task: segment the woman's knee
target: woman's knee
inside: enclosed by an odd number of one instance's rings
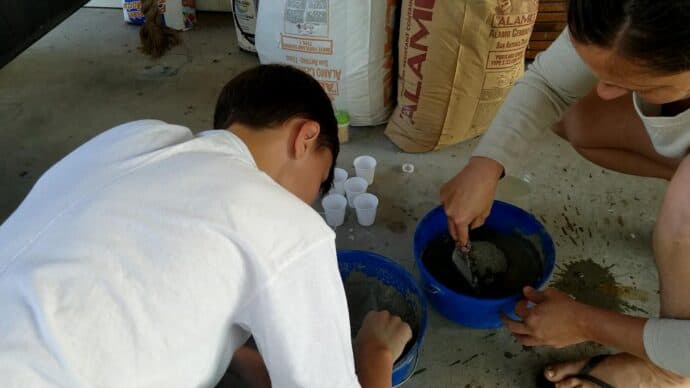
[[[552,127],[554,133],[571,144],[571,146],[577,150],[589,148],[592,142],[587,139],[587,126],[582,117],[579,117],[579,110],[577,105],[566,112],[560,121]]]
[[[661,209],[659,213],[657,228],[666,233],[671,233],[675,235],[690,236],[690,202],[687,201],[690,194],[690,155],[680,162],[670,183],[665,193]]]
[[[614,100],[604,101],[594,91],[578,101],[566,110],[559,123],[553,127],[554,132],[567,141],[577,150],[621,148],[629,148],[629,144],[622,144],[620,135],[624,133],[640,142],[643,137],[649,142],[648,137],[643,125],[636,112],[632,102],[632,98],[628,95]]]
[[[654,255],[659,274],[661,298],[660,315],[665,318],[682,319],[690,319],[690,300],[687,286],[690,276],[690,203],[686,200],[690,195],[690,158],[686,158],[681,164],[667,189],[654,232]]]
[[[567,133],[565,124],[563,120],[561,120],[552,127],[552,131],[557,135],[563,139],[567,141],[568,141]]]
[[[679,223],[674,216],[662,212],[657,221],[654,230],[653,241],[655,253],[655,257],[658,263],[666,257],[672,252],[676,252],[681,248],[686,246],[690,249],[690,235],[690,231],[686,226]],[[689,249],[688,254],[690,258],[690,250]]]

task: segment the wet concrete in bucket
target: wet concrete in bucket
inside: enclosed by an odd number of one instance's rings
[[[379,311],[386,310],[397,316],[410,325],[413,335],[399,359],[403,358],[414,345],[418,337],[422,319],[421,314],[421,306],[417,296],[412,293],[404,295],[395,287],[387,285],[377,278],[368,275],[362,272],[353,270],[345,280],[344,285],[350,318],[351,334],[353,341],[357,334],[367,313],[371,311]]]
[[[425,267],[436,280],[452,290],[462,294],[483,298],[500,298],[522,293],[523,286],[536,284],[543,277],[543,256],[541,252],[529,238],[518,234],[508,235],[499,233],[486,227],[471,230],[470,237],[473,247],[470,253],[470,260],[473,264],[474,271],[478,278],[478,284],[476,288],[471,287],[454,264],[452,258],[456,243],[450,235],[446,234],[439,237],[430,243],[422,254],[422,261]]]
[[[633,311],[648,314],[645,310],[626,301],[625,299],[633,299],[645,303],[648,299],[647,294],[632,287],[620,285],[611,271],[613,265],[605,267],[591,260],[591,259],[570,262],[563,266],[559,266],[552,286],[575,297],[578,301],[601,308],[621,312],[628,312]]]

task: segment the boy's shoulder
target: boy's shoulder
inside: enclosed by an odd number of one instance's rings
[[[322,216],[311,207],[264,175],[260,189],[248,194],[252,196],[244,209],[235,209],[240,214],[244,214],[245,223],[250,225],[251,235],[259,239],[258,241],[269,252],[280,252],[284,255],[295,254],[308,249],[315,243],[328,239],[335,240],[335,232],[326,224]]]
[[[335,245],[335,234],[320,215],[313,208],[279,185],[265,174],[258,172],[235,183],[239,186],[226,203],[229,221],[238,237],[258,256],[270,267],[279,268],[288,260],[301,258],[317,245],[329,241]]]

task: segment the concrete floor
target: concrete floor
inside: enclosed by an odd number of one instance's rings
[[[20,202],[36,180],[49,166],[91,137],[117,124],[143,118],[156,118],[202,130],[210,128],[215,99],[223,84],[238,72],[258,63],[256,57],[238,51],[230,14],[200,14],[198,27],[182,35],[185,42],[159,61],[151,60],[138,53],[138,28],[124,24],[119,10],[82,9],[11,63],[0,70],[0,109],[3,163],[0,169],[0,220],[4,220]],[[579,158],[568,146],[548,133],[515,175],[503,180],[498,197],[532,212],[543,221],[556,242],[558,267],[554,282],[574,275],[567,265],[592,260],[584,270],[573,273],[586,285],[593,264],[612,276],[613,284],[598,284],[590,302],[614,298],[621,311],[644,315],[658,313],[657,276],[652,259],[651,234],[665,186],[663,181],[630,177],[604,171]],[[402,154],[382,135],[382,128],[353,129],[352,142],[344,146],[338,164],[350,169],[355,155],[374,154],[379,161],[376,181],[371,190],[382,200],[376,225],[367,229],[356,225],[352,213],[345,226],[338,228],[338,248],[371,250],[392,258],[416,276],[411,241],[417,219],[438,204],[439,186],[464,166],[476,141],[425,155]],[[423,352],[416,373],[405,387],[532,387],[536,372],[547,363],[605,351],[594,345],[583,345],[563,350],[524,349],[513,341],[506,330],[470,330],[454,324],[431,309]],[[416,171],[408,176],[399,171],[403,162],[415,163]]]

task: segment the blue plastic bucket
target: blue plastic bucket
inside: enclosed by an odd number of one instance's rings
[[[352,250],[350,251],[338,251],[338,261],[341,278],[345,281],[352,271],[360,271],[366,275],[380,280],[383,284],[393,287],[403,295],[412,296],[416,302],[413,307],[419,320],[419,328],[416,341],[403,357],[396,362],[393,368],[392,385],[398,387],[407,381],[414,372],[419,358],[426,327],[427,315],[426,303],[422,292],[412,276],[399,265],[387,258],[377,254],[369,252]]]
[[[429,243],[440,236],[448,233],[447,218],[443,207],[439,206],[431,211],[418,223],[414,240],[414,251],[416,262],[421,274],[422,287],[431,305],[445,317],[462,325],[474,328],[497,328],[502,326],[499,316],[501,312],[514,317],[515,303],[523,296],[515,295],[503,298],[485,299],[462,294],[450,289],[435,279],[426,268],[422,260],[422,254]],[[543,275],[533,286],[540,289],[549,279],[554,269],[555,259],[555,248],[552,240],[542,224],[530,214],[515,206],[499,201],[494,201],[490,215],[487,219],[485,225],[489,228],[503,234],[512,234],[517,232],[526,237],[538,236],[541,243],[540,249],[542,253],[544,271]]]

